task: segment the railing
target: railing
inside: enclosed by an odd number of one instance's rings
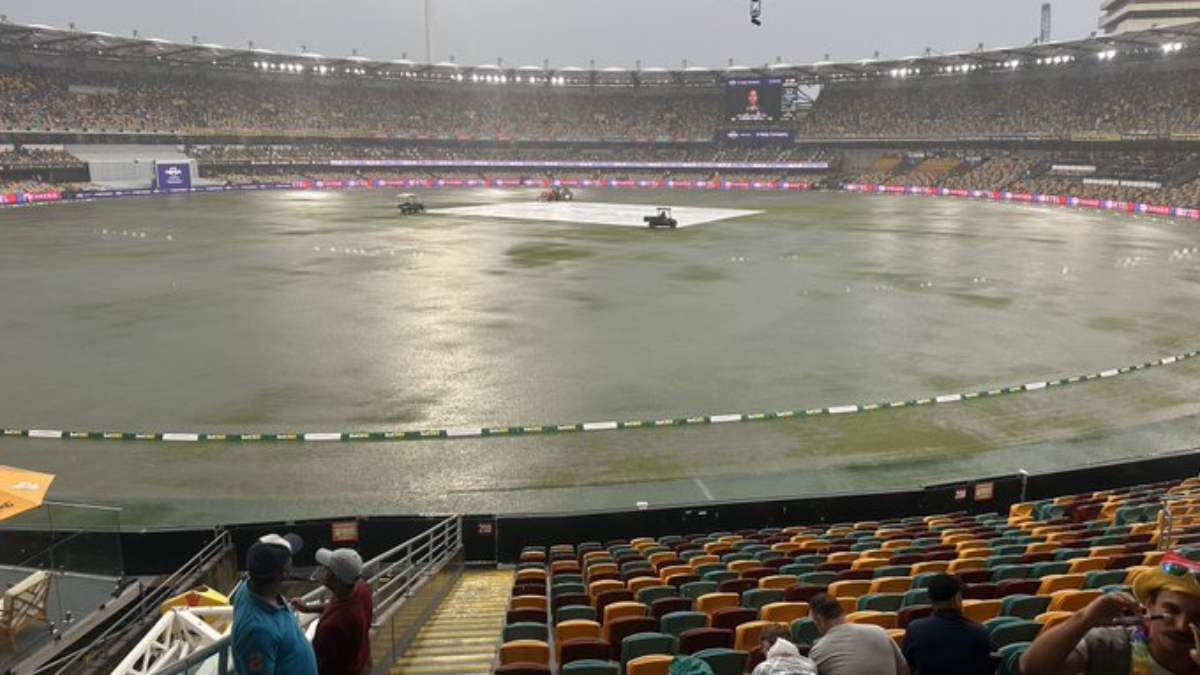
[[[374,606],[374,617],[372,627],[373,653],[390,666],[400,655],[407,642],[403,633],[407,629],[397,619],[400,609],[407,600],[433,580],[462,552],[462,516],[448,517],[427,530],[371,559],[364,563],[364,577],[371,589]],[[234,673],[231,638],[227,631],[219,640],[197,649],[162,669],[142,670],[133,667],[114,671],[112,675],[133,675],[152,672],[156,675],[225,675]],[[316,615],[301,615],[300,620],[310,639],[315,629]],[[319,601],[327,592],[323,587],[304,595],[305,602]],[[213,616],[231,615],[231,608],[220,608]],[[153,632],[142,639],[148,648],[156,636]],[[380,643],[386,643],[387,647],[380,650]],[[171,620],[167,615],[162,621]],[[176,610],[181,613],[189,610]]]
[[[97,637],[93,639],[83,648],[61,656],[40,666],[33,672],[37,675],[45,675],[75,672],[72,668],[86,668],[89,663],[102,662],[129,640],[136,631],[145,627],[164,601],[190,588],[198,577],[232,547],[232,541],[228,532],[219,530],[215,537],[181,567],[150,589],[142,587],[144,581],[136,581],[140,588],[138,600],[129,606]]]

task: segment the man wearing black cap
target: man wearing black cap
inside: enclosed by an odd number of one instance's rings
[[[280,593],[283,582],[290,572],[292,555],[300,550],[303,541],[293,533],[282,537],[272,534],[261,538],[251,546],[246,555],[247,581],[233,596],[233,621],[232,632],[233,654],[238,673],[244,675],[317,675],[315,655],[287,602]]]
[[[907,628],[902,651],[910,667],[916,675],[991,675],[994,669],[990,659],[990,642],[984,627],[962,616],[962,583],[958,577],[946,574],[939,574],[930,580],[928,591],[933,610],[932,616],[912,622]]]

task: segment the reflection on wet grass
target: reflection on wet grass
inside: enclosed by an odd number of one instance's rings
[[[962,302],[983,308],[998,309],[1006,308],[1014,303],[1014,299],[1010,297],[995,297],[963,292],[952,292],[949,296]]]
[[[702,265],[690,265],[684,267],[678,268],[668,273],[667,277],[673,280],[688,282],[712,282],[724,280],[728,278],[728,274],[722,270],[713,267]]]
[[[524,268],[535,268],[549,266],[561,262],[565,262],[587,258],[595,254],[590,250],[563,244],[541,242],[520,244],[509,248],[506,253],[512,263],[516,266]]]

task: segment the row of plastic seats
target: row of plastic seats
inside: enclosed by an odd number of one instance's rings
[[[669,675],[670,667],[675,658],[674,654],[651,653],[633,658],[622,665],[601,659],[582,659],[562,665],[559,671],[560,675],[622,675]],[[749,656],[746,652],[722,648],[713,648],[695,653],[690,656],[705,662],[712,670],[715,675],[742,675],[746,672]],[[551,671],[548,665],[528,662],[512,662],[499,667],[494,672],[501,675],[550,675]]]

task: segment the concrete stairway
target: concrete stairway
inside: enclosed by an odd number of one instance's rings
[[[424,625],[412,645],[390,670],[391,675],[489,675],[501,638],[501,633],[515,574],[510,570],[486,570],[482,571],[466,571],[437,610]]]

